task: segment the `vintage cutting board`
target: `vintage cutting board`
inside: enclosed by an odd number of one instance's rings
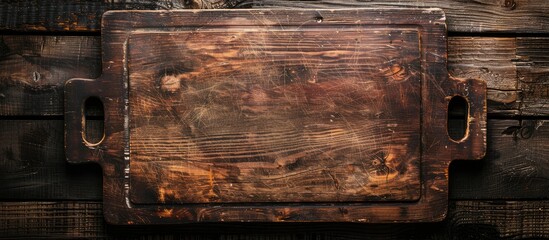
[[[334,221],[389,222],[433,221],[443,219],[447,209],[448,166],[452,159],[480,159],[485,153],[485,84],[477,80],[453,79],[447,72],[445,16],[440,9],[340,9],[332,10],[113,11],[104,14],[102,31],[103,75],[97,80],[73,79],[66,82],[66,154],[69,162],[99,162],[104,171],[104,208],[106,220],[116,224],[147,224],[213,221]],[[89,143],[84,136],[83,103],[90,97],[98,97],[105,107],[105,136],[99,143]],[[460,140],[450,140],[447,130],[448,105],[453,96],[461,96],[468,102],[466,135]]]

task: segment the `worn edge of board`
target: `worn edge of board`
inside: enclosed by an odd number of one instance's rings
[[[448,197],[448,166],[452,159],[479,159],[484,156],[486,148],[486,85],[483,81],[472,79],[459,79],[449,76],[447,70],[446,19],[441,9],[361,9],[313,10],[297,10],[230,10],[130,11],[110,11],[103,16],[102,29],[103,75],[96,80],[72,79],[65,84],[65,136],[67,159],[71,163],[96,162],[102,166],[104,175],[104,210],[106,221],[115,224],[169,224],[186,222],[241,221],[275,222],[290,221],[301,221],[388,222],[421,222],[440,221],[446,217]],[[127,48],[128,40],[135,28],[166,29],[180,27],[200,28],[210,26],[226,26],[232,24],[243,26],[267,26],[271,24],[280,24],[278,15],[290,16],[283,25],[307,25],[337,23],[347,25],[372,23],[387,25],[420,25],[423,76],[422,81],[421,120],[422,124],[421,197],[416,203],[371,203],[361,204],[331,203],[298,204],[272,203],[266,204],[210,204],[147,206],[134,206],[128,198],[129,188],[129,120]],[[86,143],[83,137],[82,103],[90,96],[98,96],[105,106],[105,138],[97,144]],[[447,110],[450,99],[457,95],[465,97],[469,104],[468,126],[466,137],[460,141],[450,140],[446,133]],[[277,19],[268,23],[255,19],[253,14],[260,14],[264,18]],[[229,24],[224,20],[232,17],[245,17]],[[401,16],[407,14],[417,16],[407,19]],[[146,19],[155,19],[154,23]],[[317,21],[320,16],[323,20]]]

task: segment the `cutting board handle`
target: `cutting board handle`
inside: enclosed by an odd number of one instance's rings
[[[77,163],[94,162],[100,160],[101,151],[100,150],[104,144],[104,138],[96,143],[91,143],[86,140],[85,133],[85,122],[84,107],[85,101],[91,97],[98,97],[103,103],[104,101],[101,97],[102,88],[98,86],[97,81],[90,79],[74,78],[67,81],[64,87],[65,91],[65,149],[67,161],[71,163]]]
[[[448,108],[453,97],[459,96],[466,100],[468,106],[466,117],[466,126],[464,138],[458,140],[452,139],[448,135],[449,143],[448,147],[452,149],[452,158],[456,160],[477,160],[484,157],[486,150],[486,120],[487,116],[486,111],[487,107],[486,94],[486,81],[479,79],[466,79],[449,76],[449,84],[443,87],[447,92],[447,96],[445,99],[448,103]]]

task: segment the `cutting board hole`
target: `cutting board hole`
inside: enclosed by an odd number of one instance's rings
[[[462,141],[466,136],[468,125],[469,103],[464,97],[460,96],[455,96],[451,98],[448,107],[448,118],[447,126],[448,134],[451,139],[455,141]]]
[[[104,136],[104,107],[102,101],[97,97],[90,97],[85,101],[84,108],[84,136],[86,141],[90,144],[96,144],[100,143]]]

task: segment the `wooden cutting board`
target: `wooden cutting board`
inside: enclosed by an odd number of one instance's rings
[[[440,9],[340,9],[330,10],[113,11],[104,14],[102,31],[103,75],[96,80],[72,79],[65,84],[66,108],[66,154],[69,162],[98,162],[104,169],[104,208],[106,220],[116,224],[148,224],[214,221],[331,221],[388,222],[435,221],[445,216],[447,206],[448,166],[452,159],[480,159],[485,153],[485,84],[478,80],[453,79],[447,72],[445,16]],[[105,111],[105,136],[99,143],[89,143],[84,136],[83,103],[90,97],[98,97],[103,103]],[[460,140],[450,140],[447,129],[449,101],[457,95],[466,100],[468,112],[464,137]]]

